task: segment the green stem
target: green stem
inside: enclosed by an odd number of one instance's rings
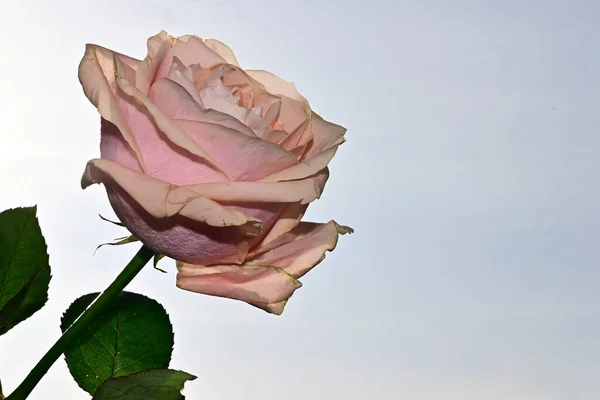
[[[105,306],[113,300],[131,281],[142,269],[153,256],[154,252],[143,245],[142,247],[106,290],[99,295],[95,300],[62,335],[57,341],[42,358],[23,381],[5,400],[25,400],[27,397],[53,364],[78,336],[89,324],[95,318],[103,311]]]

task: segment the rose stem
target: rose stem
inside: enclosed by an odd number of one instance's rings
[[[98,314],[102,312],[107,304],[111,302],[132,280],[142,269],[154,255],[153,251],[143,245],[132,259],[116,278],[88,307],[62,335],[57,341],[40,360],[23,381],[5,400],[25,400],[27,397],[53,364],[70,345]]]

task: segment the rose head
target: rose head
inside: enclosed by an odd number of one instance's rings
[[[312,111],[307,100],[297,92],[295,86],[265,71],[242,70],[230,48],[217,40],[203,40],[195,36],[171,37],[164,31],[148,39],[148,56],[142,61],[93,45],[88,45],[79,68],[79,78],[86,96],[97,108],[101,116],[101,158],[88,161],[82,180],[82,188],[98,182],[105,185],[111,206],[124,225],[149,248],[177,260],[177,285],[182,289],[241,300],[272,313],[280,314],[292,293],[302,285],[297,280],[322,260],[325,252],[335,248],[338,235],[352,231],[331,221],[325,224],[300,222],[308,204],[320,196],[328,176],[327,165],[344,139],[345,128],[326,121]]]

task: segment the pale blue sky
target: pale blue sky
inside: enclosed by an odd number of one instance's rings
[[[332,173],[323,197],[311,206],[306,219],[323,222],[333,219],[356,228],[356,235],[342,237],[337,250],[309,275],[280,318],[238,302],[192,294],[176,288],[173,262],[164,262],[168,276],[147,268],[128,289],[159,299],[170,313],[177,336],[172,366],[199,375],[184,391],[189,399],[232,400],[365,400],[594,400],[600,398],[600,112],[599,3],[592,1],[396,1],[255,1],[129,0],[83,1],[3,0],[0,15],[0,102],[2,114],[0,141],[0,209],[37,203],[54,273],[47,307],[0,339],[0,377],[6,393],[11,391],[59,335],[59,316],[77,296],[104,288],[138,247],[104,248],[92,257],[96,244],[124,235],[120,229],[99,220],[97,213],[113,216],[101,186],[80,190],[79,179],[86,161],[99,155],[98,115],[81,92],[75,71],[88,41],[140,58],[145,56],[145,39],[164,28],[175,36],[189,33],[220,39],[232,47],[243,67],[268,70],[294,82],[321,116],[348,127],[347,140],[330,166]],[[64,361],[59,360],[29,398],[34,400],[90,398],[69,377]]]

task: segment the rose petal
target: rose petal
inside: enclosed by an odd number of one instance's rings
[[[231,88],[235,89],[236,95],[239,95],[241,99],[240,105],[248,109],[261,105],[266,117],[267,111],[272,105],[281,101],[281,97],[268,92],[261,83],[249,76],[246,72],[239,68],[229,65],[222,65],[215,68],[221,70],[221,74],[220,78],[224,84]],[[277,115],[273,116],[274,119]]]
[[[174,38],[170,37],[165,31],[161,31],[160,33],[149,38],[147,42],[148,55],[146,57],[141,63],[137,71],[135,79],[135,85],[142,93],[147,94],[157,74],[159,68],[165,59],[174,42]]]
[[[244,226],[248,228],[245,232],[250,236],[259,235],[262,231],[262,222],[255,218],[250,217],[234,209],[222,206],[209,198],[204,197],[185,186],[176,186],[122,166],[110,160],[94,159],[87,163],[82,179],[82,185],[84,189],[94,183],[104,183],[109,186],[116,184],[128,194],[147,212],[155,218],[166,218],[178,214],[192,220],[205,223],[209,225],[218,227],[235,226]]]
[[[268,93],[261,83],[252,78],[239,68],[229,64],[224,64],[209,68],[203,68],[198,65],[190,65],[185,72],[186,77],[194,83],[196,89],[200,92],[204,107],[221,111],[226,114],[234,116],[251,128],[259,137],[263,137],[280,114],[280,97]],[[303,119],[285,112],[286,123],[291,129],[302,123]],[[259,106],[261,112],[251,112]],[[291,103],[295,101],[288,99]]]
[[[198,106],[205,108],[199,95],[199,94],[194,85],[194,83],[185,76],[185,68],[178,58],[174,58],[172,66],[170,71],[166,78],[161,78],[161,81],[165,80],[169,80],[176,83],[183,88],[187,92],[190,97],[194,99]]]
[[[234,182],[204,183],[188,185],[186,187],[202,196],[218,201],[281,203],[287,203],[300,202],[301,205],[307,204],[320,197],[325,184],[329,175],[328,169],[326,168],[314,175],[301,180],[282,182]]]
[[[162,78],[155,82],[150,91],[150,98],[169,118],[174,119],[186,120],[219,124],[244,134],[251,137],[256,137],[253,131],[237,119],[231,116],[212,109],[204,109],[196,102],[191,97],[183,87],[170,79]]]
[[[288,297],[298,288],[303,285],[281,267],[266,265],[223,265],[207,266],[195,265],[177,262],[178,273],[176,286],[184,290],[208,295],[229,298],[259,305],[279,302],[279,300],[270,300]]]
[[[119,73],[121,67],[118,60],[114,59],[117,70],[117,84],[122,91],[136,100],[139,104],[145,108],[152,117],[157,126],[167,137],[172,143],[185,150],[207,161],[215,167],[218,172],[224,172],[214,159],[201,148],[196,142],[177,127],[165,114],[165,113],[144,94]],[[228,178],[225,176],[225,180]]]
[[[288,149],[303,145],[309,142],[312,137],[311,124],[311,111],[309,106],[304,103],[284,97],[281,100],[281,105],[279,114],[276,120],[277,123],[282,126],[284,130],[291,133],[285,139],[280,142],[281,147]]]
[[[135,237],[140,239],[146,246],[173,259],[193,264],[207,265],[228,263],[239,264],[244,262],[250,248],[255,247],[261,236],[252,237],[245,229],[255,229],[251,226],[242,226],[216,227],[190,219],[179,214],[168,218],[155,218],[146,211],[124,190],[112,182],[105,186],[112,207],[120,221],[126,226]],[[271,203],[236,205],[230,202],[227,207],[262,221],[264,229],[269,230],[281,211],[281,204]]]
[[[146,173],[155,178],[177,185],[183,185],[201,182],[220,182],[229,180],[224,173],[219,171],[204,159],[172,143],[164,133],[160,131],[154,122],[151,115],[142,108],[133,103],[134,99],[120,91],[125,98],[119,105],[127,119],[127,123],[134,135],[140,149],[145,158],[147,169]],[[119,163],[124,166],[131,167],[122,153],[110,148],[115,145],[114,141],[104,141],[105,130],[103,128],[102,133],[101,151],[102,157]],[[185,93],[189,102],[195,102]],[[117,159],[112,155],[121,157]]]
[[[209,109],[213,109],[232,116],[253,130],[257,136],[261,136],[268,128],[267,123],[261,117],[250,110],[237,104],[240,100],[232,94],[232,89],[227,86],[219,79],[213,79],[206,82],[205,86],[199,89],[199,94],[205,107]]]
[[[332,229],[336,231],[339,234],[354,233],[353,229],[347,226],[338,225],[333,219],[326,224],[303,222],[301,222],[291,230],[281,235],[274,240],[268,243],[263,243],[254,249],[249,256],[249,259],[254,260],[264,260],[263,254],[272,257],[276,254],[285,254],[285,252],[279,253],[273,253],[273,249],[278,249],[287,244],[298,240],[303,237],[312,235],[314,233],[323,229],[330,234],[332,234]],[[293,258],[293,255],[287,255]]]
[[[206,86],[207,82],[214,79],[220,79],[223,73],[222,70],[223,65],[219,65],[211,68],[204,68],[198,64],[192,64],[186,68],[185,74],[194,84],[197,90],[201,89],[202,87]]]
[[[326,121],[314,113],[312,115],[312,123],[313,139],[303,157],[305,160],[316,156],[325,151],[338,146],[344,142],[345,140],[344,136],[346,132],[346,128],[336,124]]]
[[[285,169],[265,177],[260,180],[262,182],[277,182],[303,179],[325,168],[334,156],[337,150],[337,146],[324,152],[315,157],[309,159]]]
[[[214,39],[205,39],[204,44],[224,59],[227,63],[235,66],[240,67],[240,66],[232,50],[226,45],[222,42],[218,40]]]
[[[263,139],[273,143],[277,143],[277,144],[284,140],[288,135],[289,137],[289,133],[282,130],[271,130],[267,132],[267,134],[262,137]]]
[[[271,314],[277,315],[281,315],[282,314],[287,303],[289,299],[285,300],[280,302],[272,303],[267,303],[249,302],[247,303],[251,305],[261,309]]]
[[[173,58],[176,57],[187,67],[194,64],[198,64],[205,68],[210,68],[216,65],[226,63],[224,59],[204,43],[202,39],[193,35],[186,35],[176,38],[171,37],[167,35],[169,40],[173,41],[172,46],[161,63],[157,71],[156,80],[167,75],[170,69]]]
[[[249,111],[246,109],[235,104],[239,99],[231,94],[229,90],[219,79],[213,80],[203,87],[199,89],[199,94],[206,109],[213,109],[225,114],[233,116],[241,122],[244,123],[247,115]],[[225,94],[223,91],[225,89]]]
[[[264,177],[289,168],[298,164],[297,158],[277,145],[256,137],[251,137],[232,129],[219,124],[184,120],[174,120],[178,127],[197,142],[221,166],[232,181],[257,181]],[[315,170],[313,174],[319,171]]]
[[[177,286],[185,290],[211,295],[241,300],[272,313],[281,314],[286,301],[302,284],[297,280],[324,259],[325,252],[335,249],[339,234],[352,233],[352,228],[340,226],[332,221],[326,224],[301,223],[295,228],[274,241],[260,253],[240,266],[230,265],[202,266],[178,262]]]
[[[182,185],[190,183],[204,182],[227,181],[228,179],[224,174],[213,167],[205,160],[187,150],[173,144],[166,138],[164,133],[159,131],[147,112],[138,106],[135,99],[124,93],[115,83],[117,104],[127,122],[127,126],[134,137],[140,151],[145,156],[146,173],[156,178],[175,184]],[[102,124],[101,137],[101,150],[102,158],[106,158],[119,163],[124,166],[138,170],[140,169],[132,165],[127,151],[123,151],[122,147],[114,133],[106,129],[114,125],[107,122]],[[119,60],[114,61],[119,75],[131,82],[135,77],[135,71]]]
[[[297,226],[304,214],[309,204],[304,205],[297,203],[292,203],[285,208],[278,217],[277,220],[260,243],[261,248],[265,246],[282,235],[288,232]]]
[[[78,71],[78,76],[86,96],[97,108],[102,117],[116,126],[127,143],[135,154],[137,160],[142,170],[146,171],[146,166],[138,145],[120,108],[115,94],[117,90],[116,78],[114,72],[114,60],[117,59],[123,64],[131,68],[135,68],[138,61],[120,54],[115,53],[102,47],[87,44],[85,54],[80,63]]]
[[[137,171],[142,172],[135,154],[131,148],[127,143],[118,128],[112,123],[101,117],[101,135],[100,150],[101,158],[113,161],[123,166]]]
[[[282,95],[301,102],[308,103],[307,99],[300,94],[293,83],[286,81],[279,77],[269,72],[262,70],[246,70],[245,72],[250,76],[260,82],[265,87],[267,91],[273,94]]]
[[[301,146],[298,146],[288,150],[290,153],[294,155],[297,159],[301,160],[303,155],[305,152],[307,148],[309,143],[308,143]]]
[[[268,125],[272,127],[274,123],[279,115],[281,107],[281,99],[278,99],[278,100],[272,103],[269,107],[265,109],[263,106],[263,109],[264,113],[263,118]]]
[[[312,138],[311,121],[311,112],[309,104],[307,100],[297,92],[294,84],[285,81],[269,72],[251,70],[244,72],[249,76],[262,84],[267,92],[281,96],[279,103],[270,102],[268,106],[277,104],[277,111],[275,123],[272,128],[289,132],[289,134],[278,141],[281,146],[287,150],[307,144]],[[274,114],[272,113],[268,116],[265,114],[265,119],[270,126]],[[269,133],[268,140],[273,141],[274,138]],[[265,113],[269,112],[267,108]]]

